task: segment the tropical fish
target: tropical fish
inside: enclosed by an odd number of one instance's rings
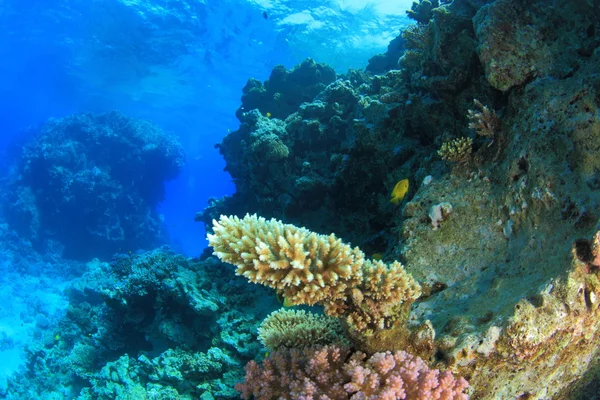
[[[392,190],[390,202],[391,202],[397,205],[401,201],[402,201],[408,191],[409,185],[409,181],[408,179],[404,179],[397,182],[393,190]]]
[[[289,299],[277,292],[275,292],[275,294],[277,301],[283,305],[285,307],[291,307],[295,305]]]
[[[373,254],[372,254],[371,258],[375,260],[379,260],[378,261],[382,260],[383,256],[381,253],[375,253]]]
[[[272,114],[269,112],[267,112],[266,115],[267,118],[271,118]]]
[[[293,302],[286,297],[284,297],[283,302],[283,306],[286,307],[291,307],[295,305]]]

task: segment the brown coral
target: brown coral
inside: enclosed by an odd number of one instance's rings
[[[347,319],[350,325],[365,332],[371,328],[382,329],[391,328],[397,321],[405,319],[409,310],[408,307],[412,301],[406,303],[406,299],[415,299],[420,296],[421,290],[420,286],[407,282],[405,277],[408,275],[403,266],[397,262],[387,265],[380,261],[367,260],[362,268],[363,274],[363,282],[360,288],[353,291],[352,298],[352,307],[349,311]]]
[[[473,129],[481,136],[493,138],[501,128],[501,123],[494,110],[490,110],[487,106],[483,105],[478,99],[474,99],[474,104],[478,110],[468,110],[469,128]]]

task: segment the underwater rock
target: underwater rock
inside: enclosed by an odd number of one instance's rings
[[[513,87],[522,85],[536,77],[551,76],[559,79],[570,75],[580,67],[582,60],[589,57],[599,42],[595,34],[600,28],[600,10],[590,2],[581,1],[553,3],[550,7],[546,1],[523,2],[512,0],[498,0],[482,7],[473,19],[473,23],[478,42],[477,49],[480,60],[485,69],[486,76],[490,84],[499,90],[506,91]]]

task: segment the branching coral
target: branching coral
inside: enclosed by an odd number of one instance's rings
[[[339,320],[335,318],[316,314],[302,310],[292,310],[280,309],[270,314],[261,324],[258,330],[260,340],[267,349],[271,351],[284,347],[300,349],[317,345],[341,344],[346,345],[350,345],[343,333],[343,329]]]
[[[405,316],[400,310],[407,310],[410,305],[421,293],[420,285],[404,269],[400,262],[389,265],[379,262],[365,261],[363,252],[344,243],[333,235],[325,236],[273,219],[268,221],[255,215],[242,218],[222,216],[219,221],[213,221],[214,234],[208,234],[209,245],[214,248],[214,254],[224,261],[237,266],[236,274],[244,276],[252,282],[274,288],[291,304],[324,305],[327,315],[344,317],[351,326],[361,331],[388,328]]]
[[[462,137],[460,138],[456,138],[443,143],[441,147],[438,151],[438,155],[445,161],[455,162],[461,164],[467,163],[471,158],[473,140],[468,137]]]
[[[460,378],[456,379],[450,372],[442,372],[429,369],[422,359],[401,351],[394,352],[376,353],[368,359],[365,354],[358,352],[351,354],[348,349],[331,346],[326,347],[315,347],[301,351],[294,349],[283,349],[274,353],[264,362],[262,367],[252,361],[246,367],[246,382],[237,385],[236,389],[242,393],[242,397],[247,399],[253,396],[256,400],[285,399],[325,399],[336,400],[357,399],[374,400],[379,399],[386,400],[404,399],[411,400],[440,399],[449,400],[454,399],[461,400],[469,398],[463,392],[468,386],[467,380]]]
[[[213,221],[214,233],[208,235],[209,245],[214,248],[214,254],[223,261],[238,266],[236,273],[245,277],[253,283],[259,283],[277,290],[292,304],[304,304],[313,305],[317,303],[333,302],[345,299],[347,290],[359,284],[361,280],[361,268],[364,262],[364,254],[357,248],[353,249],[343,243],[333,235],[325,236],[310,232],[306,229],[284,224],[275,220],[268,221],[255,215],[248,215],[244,218],[221,216],[219,221]]]
[[[478,110],[468,110],[469,128],[473,129],[481,136],[493,138],[500,129],[501,127],[501,123],[494,110],[490,110],[487,106],[483,105],[478,99],[474,99],[474,103]]]
[[[363,280],[361,287],[351,290],[352,306],[347,312],[347,323],[363,332],[373,329],[382,329],[389,328],[397,321],[407,315],[409,307],[413,300],[420,296],[420,287],[404,269],[398,261],[388,265],[380,261],[367,260],[362,268]],[[343,315],[328,307],[325,311],[329,311],[330,315]]]

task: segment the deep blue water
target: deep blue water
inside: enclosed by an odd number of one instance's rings
[[[365,66],[369,57],[384,50],[390,40],[407,21],[404,12],[412,1],[363,0],[347,1],[242,1],[107,0],[99,1],[74,0],[23,1],[9,0],[0,4],[0,118],[3,123],[0,145],[3,146],[27,127],[39,125],[50,117],[62,117],[72,113],[118,110],[132,117],[149,119],[168,132],[177,135],[187,152],[187,163],[177,180],[167,183],[166,199],[160,207],[168,226],[171,241],[188,255],[197,255],[205,245],[203,228],[191,220],[195,212],[204,207],[208,198],[232,193],[234,187],[228,175],[222,171],[224,163],[213,146],[229,131],[239,126],[234,113],[239,104],[241,89],[248,78],[267,79],[273,66],[280,64],[291,67],[309,56],[320,62],[326,62],[340,72]]]

